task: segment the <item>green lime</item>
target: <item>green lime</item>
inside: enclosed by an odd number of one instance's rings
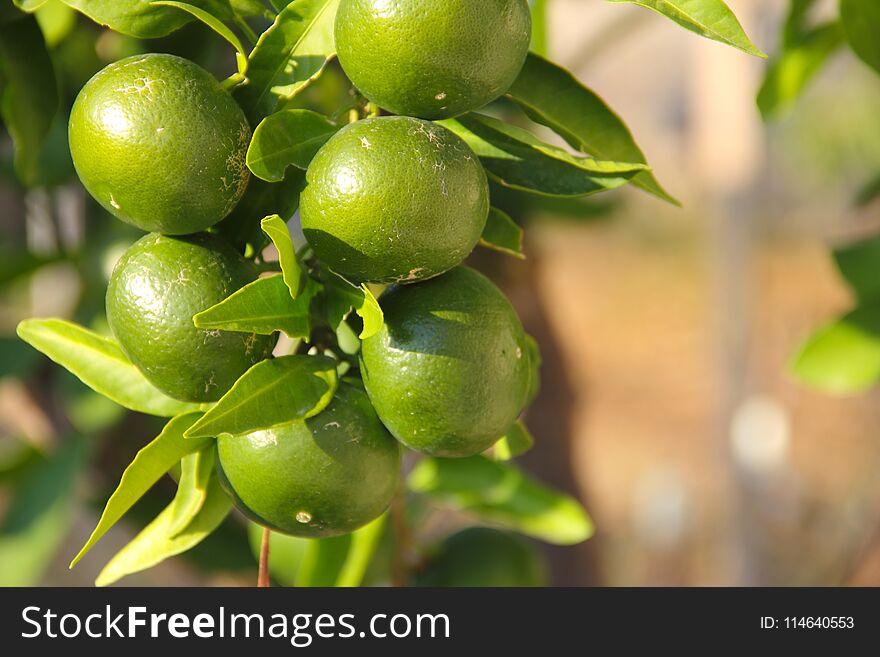
[[[301,196],[300,209],[303,232],[320,259],[340,274],[358,282],[407,282],[430,278],[459,264],[478,243],[488,215],[488,186],[485,173],[475,154],[460,138],[438,124],[407,117],[384,117],[364,120],[348,125],[333,136],[318,152],[307,170],[307,185]]]
[[[172,237],[151,233],[133,244],[118,261],[111,276],[106,297],[107,318],[113,332],[123,349],[132,361],[157,388],[180,400],[195,402],[205,402],[218,400],[249,367],[270,355],[275,341],[273,336],[199,329],[194,326],[192,316],[220,302],[243,285],[256,279],[256,269],[219,237],[205,233],[181,237]]]
[[[391,287],[379,299],[385,318],[382,330],[362,343],[361,371],[366,389],[382,421],[395,437],[414,450],[439,456],[460,457],[476,454],[488,448],[510,428],[525,405],[530,381],[530,366],[525,333],[518,317],[507,299],[486,277],[467,267],[459,267],[439,277],[416,285]]]
[[[172,234],[195,233],[216,223],[232,210],[248,185],[249,173],[244,160],[252,132],[241,109],[210,73],[184,58],[162,54],[148,54],[125,58],[102,69],[82,88],[72,108],[69,126],[70,150],[77,173],[87,190],[103,207],[118,218],[144,230]]]
[[[508,533],[484,527],[472,527],[452,535],[436,546],[424,570],[417,575],[415,585],[422,587],[539,587],[547,585],[546,563],[532,545],[523,539]]]
[[[379,516],[388,506],[397,487],[400,459],[400,448],[382,425],[363,391],[343,382],[328,407],[314,417],[241,436],[222,436],[217,440],[218,466],[221,482],[240,510],[253,521],[279,532],[309,538],[325,537],[350,533]]]
[[[432,119],[449,118],[480,107],[504,94],[519,74],[528,51],[531,33],[531,18],[527,0],[342,0],[336,17],[335,36],[340,64],[355,86],[370,100],[393,113]]]

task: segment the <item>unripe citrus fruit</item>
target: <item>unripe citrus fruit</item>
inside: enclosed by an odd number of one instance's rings
[[[335,32],[339,61],[348,77],[367,98],[391,112],[431,119],[448,118],[481,107],[506,92],[519,73],[528,51],[531,33],[531,19],[527,0],[342,0],[336,17]]]
[[[485,173],[475,154],[460,138],[438,124],[407,117],[383,117],[364,120],[348,125],[333,136],[316,154],[307,171],[307,185],[301,196],[300,209],[303,232],[320,259],[338,273],[358,282],[407,282],[433,277],[459,264],[473,249],[480,237],[488,214],[488,186]]]
[[[211,74],[194,63],[173,55],[151,54],[125,58],[102,69],[82,88],[73,106],[69,126],[70,150],[78,175],[89,193],[114,216],[143,230],[172,234],[195,233],[216,223],[232,210],[248,185],[249,173],[244,160],[252,132],[240,107]]]
[[[361,371],[368,394],[384,424],[395,437],[414,450],[440,456],[469,456],[487,449],[510,428],[525,405],[530,379],[526,337],[519,319],[507,299],[487,278],[472,269],[459,267],[439,277],[416,285],[390,287],[379,300],[385,316],[384,327],[376,334],[362,342]]]
[[[505,532],[483,527],[473,527],[461,531],[447,538],[437,546],[425,569],[416,577],[416,586],[427,587],[538,587],[546,585],[546,565],[533,546],[521,538]]]
[[[365,393],[352,385],[342,382],[335,396],[326,409],[314,417],[241,436],[221,436],[217,442],[220,481],[240,510],[251,519],[271,529],[292,535],[311,538],[332,536],[352,532],[380,515],[388,506],[397,486],[400,456],[399,444],[390,436],[377,417]]]
[[[219,237],[205,233],[179,237],[164,236],[154,233],[144,237],[129,248],[117,263],[111,276],[106,297],[107,318],[113,333],[130,359],[156,387],[175,398],[192,402],[205,402],[218,400],[249,367],[270,355],[276,338],[270,336],[196,328],[192,319],[194,315],[218,303],[257,276],[256,268]]]

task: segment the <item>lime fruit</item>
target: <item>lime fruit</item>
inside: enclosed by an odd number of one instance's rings
[[[416,285],[391,287],[379,299],[385,318],[382,330],[362,343],[361,371],[366,389],[382,421],[395,437],[412,449],[437,456],[460,457],[476,454],[488,448],[510,428],[525,405],[530,381],[530,364],[525,333],[518,317],[507,299],[487,278],[472,269],[459,267],[439,277]]]
[[[459,137],[435,123],[407,117],[379,117],[356,122],[340,130],[319,150],[307,169],[307,185],[301,196],[300,209],[303,232],[319,258],[337,272],[356,282],[409,282],[433,277],[459,264],[478,243],[488,215],[488,186],[485,172],[474,153]]]
[[[244,160],[252,132],[240,107],[211,74],[187,59],[163,54],[136,55],[111,64],[98,73],[82,88],[73,106],[69,126],[70,151],[78,176],[91,195],[112,215],[143,230],[171,234],[195,233],[217,223],[233,209],[246,187],[250,176]]]
[[[355,86],[374,103],[394,113],[430,119],[448,118],[481,107],[506,92],[518,75],[528,51],[531,33],[531,19],[527,0],[342,0],[336,17],[335,36],[340,64]]]
[[[179,237],[171,237],[152,233],[133,244],[118,261],[111,276],[106,297],[107,318],[113,333],[130,359],[156,387],[175,398],[192,402],[205,402],[218,400],[249,367],[270,355],[275,341],[273,336],[199,329],[194,326],[192,316],[224,300],[231,293],[257,278],[256,268],[219,237],[205,233]]]
[[[505,532],[483,527],[473,527],[461,531],[447,538],[436,547],[424,570],[417,575],[415,585],[422,587],[538,587],[547,585],[546,564],[531,544],[519,537]]]
[[[252,520],[275,531],[307,538],[328,537],[352,532],[379,516],[388,506],[397,487],[400,458],[399,445],[381,424],[363,390],[342,382],[337,392],[326,409],[314,417],[241,436],[222,436],[217,440],[218,467],[221,483],[244,514]]]

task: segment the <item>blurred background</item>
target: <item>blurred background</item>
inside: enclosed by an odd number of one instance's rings
[[[876,392],[842,398],[809,391],[787,374],[790,358],[814,327],[851,306],[851,295],[835,269],[828,248],[871,233],[880,223],[877,205],[858,208],[852,198],[880,167],[880,80],[847,50],[836,53],[795,104],[765,124],[755,102],[768,62],[693,35],[643,8],[594,0],[547,1],[547,53],[600,95],[625,119],[662,183],[683,203],[679,209],[630,188],[578,201],[552,202],[494,189],[492,199],[525,226],[526,262],[483,250],[471,259],[506,291],[543,349],[543,391],[525,419],[538,443],[521,461],[529,472],[581,498],[597,526],[596,536],[581,546],[545,549],[554,585],[880,585],[880,399]],[[126,412],[86,388],[15,337],[15,324],[25,317],[56,315],[101,327],[105,284],[115,259],[138,235],[91,202],[75,179],[66,146],[66,112],[81,85],[106,63],[137,52],[162,51],[188,56],[224,78],[234,70],[229,49],[204,26],[190,25],[168,38],[143,42],[106,31],[52,1],[37,15],[53,56],[64,105],[31,184],[24,187],[13,171],[11,139],[0,138],[0,532],[0,584],[90,585],[101,566],[172,497],[174,482],[146,497],[71,573],[65,566],[88,535],[118,477],[135,452],[161,428],[161,420]],[[129,584],[252,584],[256,567],[241,519],[233,518],[197,549],[125,581]],[[773,57],[788,6],[786,0],[727,0],[754,42]],[[309,102],[333,106],[347,88],[333,73],[309,91]],[[818,1],[816,19],[836,14],[836,1]]]

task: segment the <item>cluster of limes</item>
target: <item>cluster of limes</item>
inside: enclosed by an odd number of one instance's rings
[[[486,277],[460,264],[481,237],[489,210],[487,177],[477,157],[460,138],[433,121],[476,109],[504,93],[519,72],[528,50],[531,24],[527,0],[341,0],[334,30],[340,64],[360,92],[377,106],[396,115],[359,120],[338,131],[318,152],[308,169],[299,209],[304,233],[321,264],[355,282],[392,283],[380,300],[386,322],[377,334],[363,341],[359,365],[363,384],[342,383],[330,405],[317,416],[243,436],[218,439],[218,475],[242,511],[261,524],[286,533],[311,537],[348,533],[382,513],[396,489],[400,458],[398,441],[417,451],[443,457],[469,456],[487,449],[514,424],[535,385],[535,368],[523,327],[507,299]],[[196,328],[191,318],[257,277],[256,267],[210,229],[233,210],[249,182],[245,158],[252,131],[239,105],[206,70],[176,56],[153,54],[124,59],[105,68],[83,88],[71,112],[70,145],[76,170],[88,191],[113,215],[149,232],[123,255],[110,278],[106,303],[109,325],[128,357],[157,388],[178,399],[191,402],[216,402],[250,366],[270,356],[276,340],[267,336]]]

